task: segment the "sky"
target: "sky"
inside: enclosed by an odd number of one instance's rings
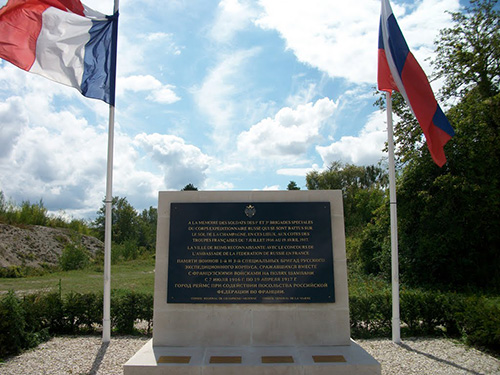
[[[307,172],[322,171],[334,161],[359,165],[373,165],[388,157],[382,152],[386,139],[386,114],[374,107],[375,96],[380,0],[339,1],[327,0],[121,0],[118,43],[117,88],[114,149],[113,196],[125,197],[138,211],[157,206],[158,191],[179,190],[191,183],[200,190],[285,190],[291,180],[305,190]],[[79,219],[93,219],[105,198],[109,108],[104,102],[84,97],[76,90],[19,69],[0,59],[0,190],[8,200],[42,202],[51,213]],[[440,29],[452,26],[448,12],[461,10],[460,0],[393,0],[391,5],[408,45],[427,74],[433,73],[430,62],[434,55],[434,43]],[[86,0],[84,4],[105,14],[112,14],[113,0]],[[431,82],[435,91],[439,89],[439,82]]]

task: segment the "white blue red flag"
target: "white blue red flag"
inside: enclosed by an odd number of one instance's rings
[[[382,0],[382,5],[379,35],[378,58],[378,86],[379,90],[391,92],[396,89],[403,96],[415,115],[424,133],[431,156],[437,165],[442,166],[446,163],[446,157],[444,151],[444,146],[454,135],[454,131],[435,98],[426,75],[409,49],[393,13],[388,0]]]
[[[0,58],[4,59],[24,70],[41,75],[52,80],[78,89],[84,96],[99,99],[114,105],[114,92],[116,64],[116,47],[117,15],[106,16],[87,7],[78,0],[8,0],[7,4],[0,9]]]

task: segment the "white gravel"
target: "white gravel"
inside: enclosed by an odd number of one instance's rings
[[[143,337],[113,337],[109,345],[102,345],[100,337],[92,336],[80,336],[76,337],[56,337],[32,350],[10,359],[0,365],[0,374],[11,375],[58,375],[69,374],[86,375],[123,374],[122,365],[142,347],[149,338]],[[427,338],[404,339],[403,345],[395,345],[389,340],[380,339],[374,340],[356,340],[359,344],[382,364],[382,375],[430,374],[437,375],[462,374],[467,375],[488,374],[500,374],[500,360],[451,340]]]

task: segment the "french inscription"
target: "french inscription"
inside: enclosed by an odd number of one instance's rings
[[[241,203],[171,203],[167,303],[317,303],[334,302],[333,267],[330,208],[329,202],[297,202],[257,203]]]

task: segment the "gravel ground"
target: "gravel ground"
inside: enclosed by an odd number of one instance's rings
[[[109,345],[102,345],[100,337],[90,336],[57,337],[35,349],[13,358],[0,365],[0,374],[17,375],[61,375],[65,374],[90,375],[101,375],[122,374],[122,365],[139,349],[147,342],[148,338],[142,337],[113,337]],[[356,340],[359,344],[382,364],[382,375],[431,374],[439,375],[452,374],[500,374],[500,360],[474,349],[468,348],[451,340],[422,338],[415,339],[405,339],[402,345],[395,345],[389,340]]]

